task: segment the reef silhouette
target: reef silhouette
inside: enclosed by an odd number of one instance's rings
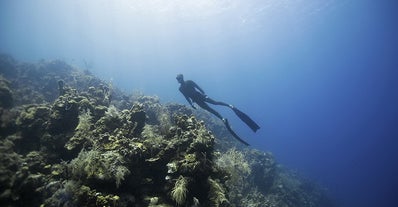
[[[158,97],[139,94],[125,94],[110,84],[94,76],[88,71],[81,70],[59,60],[30,63],[19,62],[7,55],[0,55],[0,206],[103,206],[211,206],[294,207],[327,207],[333,205],[325,190],[317,185],[278,165],[271,153],[243,147],[236,140],[232,139],[220,120],[214,119],[209,113],[194,111],[183,105],[175,103],[162,104]]]

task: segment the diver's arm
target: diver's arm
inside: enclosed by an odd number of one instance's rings
[[[194,85],[194,87],[198,89],[204,96],[205,94],[205,93],[196,83],[192,81]]]
[[[189,104],[195,109],[196,109],[192,102],[192,101],[189,96],[186,95],[186,94],[182,89],[181,87],[179,90],[183,95]]]
[[[183,94],[185,98],[191,106],[192,108],[196,109],[196,108],[193,104],[190,98],[184,94]]]

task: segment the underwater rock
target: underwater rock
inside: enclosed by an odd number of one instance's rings
[[[45,132],[46,128],[46,123],[48,122],[50,113],[50,109],[48,105],[25,105],[22,109],[20,114],[19,115],[16,120],[16,123],[20,130],[24,133],[32,135],[33,134],[37,134],[37,136],[39,136]]]
[[[50,113],[50,109],[48,105],[26,105],[21,108],[21,110],[15,122],[18,130],[21,134],[21,138],[14,141],[17,147],[19,152],[23,153],[27,152],[31,150],[39,150],[40,146],[40,139],[47,131],[47,124],[49,120]]]
[[[274,158],[271,153],[267,152],[261,152],[257,150],[251,150],[248,154],[248,160],[250,160],[252,179],[259,191],[263,192],[264,194],[268,194],[271,190],[275,181],[277,174],[278,166],[277,168],[276,162]]]
[[[0,71],[2,75],[4,75],[5,78],[14,78],[17,76],[18,72],[15,68],[16,68],[17,62],[12,56],[4,54],[0,54]]]
[[[160,101],[159,97],[154,96],[156,97],[140,95],[136,97],[135,98],[135,103],[139,103],[141,108],[146,112],[147,119],[146,122],[151,125],[159,125],[161,122],[158,117],[161,113],[162,114],[163,107],[160,103]]]
[[[9,81],[4,78],[4,77],[0,75],[0,108],[6,108],[4,109],[10,108],[12,107],[14,102],[12,94],[12,92],[9,87],[10,83]]]
[[[20,171],[23,161],[22,156],[14,152],[14,146],[13,142],[8,139],[1,139],[0,142],[0,203],[8,203],[12,204],[14,199],[18,195],[13,192],[14,185],[16,185],[17,177],[16,172]]]
[[[78,102],[75,96],[68,94],[64,95],[66,96],[61,96],[56,100],[52,106],[50,117],[49,126],[48,125],[50,134],[54,135],[63,133],[71,131],[75,129],[78,123],[79,107]]]
[[[133,127],[132,135],[136,137],[140,135],[145,125],[146,115],[145,111],[143,109],[143,105],[141,104],[134,104],[130,111],[130,114],[129,121],[134,124],[134,129]]]
[[[166,105],[168,111],[172,112],[175,114],[173,115],[180,114],[184,114],[188,116],[191,116],[193,113],[192,109],[187,107],[184,105],[174,103],[170,103]]]
[[[0,107],[0,136],[4,136],[5,137],[11,134],[16,133],[17,129],[17,127],[15,121],[17,119],[18,115],[18,110],[12,109],[5,109]]]
[[[90,112],[89,110],[87,111],[83,111],[79,116],[79,122],[75,129],[75,133],[74,134],[68,141],[65,145],[66,150],[72,150],[78,147],[81,149],[85,144],[87,146],[91,141],[92,143],[92,134],[91,130],[93,125],[92,124],[92,117]]]

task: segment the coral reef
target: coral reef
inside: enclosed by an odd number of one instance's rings
[[[9,85],[10,83],[4,77],[0,75],[0,107],[3,108],[8,108],[12,107],[13,103],[12,91],[10,90]]]
[[[176,181],[174,186],[171,192],[171,196],[173,200],[178,204],[176,205],[181,205],[185,203],[187,191],[188,191],[187,187],[188,183],[188,179],[187,179],[181,175],[180,176]]]
[[[95,77],[87,71],[81,71],[61,61],[41,61],[35,64],[21,63],[6,55],[0,55],[0,206],[23,206],[28,203],[32,206],[161,206],[241,206],[324,207],[333,206],[324,191],[314,184],[279,166],[276,162],[271,153],[243,148],[227,132],[220,121],[211,117],[208,113],[193,111],[189,108],[175,103],[161,104],[159,98],[140,94],[125,95],[110,84]]]

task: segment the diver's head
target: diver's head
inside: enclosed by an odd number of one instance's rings
[[[184,81],[183,75],[182,74],[178,74],[176,78],[179,83],[183,83]]]

